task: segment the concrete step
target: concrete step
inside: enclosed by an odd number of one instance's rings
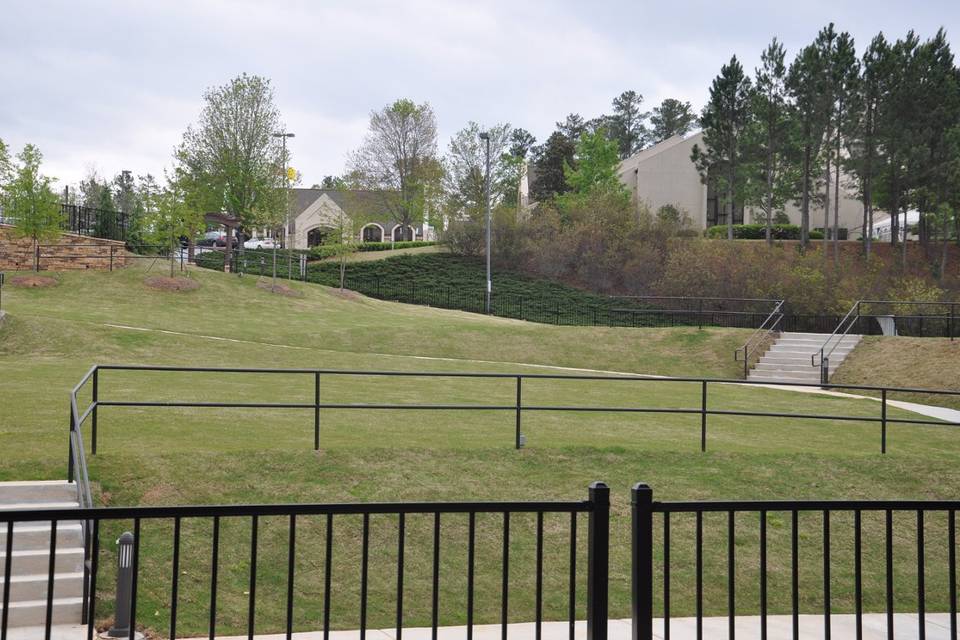
[[[17,505],[28,504],[35,505],[39,503],[62,503],[75,502],[77,498],[77,488],[76,484],[59,481],[37,481],[19,482],[0,482],[0,508],[9,508],[8,505]],[[35,506],[31,508],[43,508]]]
[[[763,355],[774,355],[790,357],[798,357],[805,358],[809,361],[810,357],[815,354],[819,357],[819,350],[815,351],[807,351],[798,349],[794,346],[788,346],[790,347],[772,348]],[[838,348],[829,356],[832,358],[839,356],[847,356],[853,349]]]
[[[79,503],[75,501],[71,502],[44,502],[14,503],[0,504],[0,512],[29,510],[38,509],[66,509],[79,508]]]
[[[747,378],[750,382],[769,382],[792,383],[798,383],[811,386],[819,386],[820,381],[819,378],[813,379],[804,379],[779,376],[773,376],[769,375],[765,376],[760,376],[752,374]]]
[[[819,375],[820,369],[819,367],[802,366],[794,365],[786,365],[771,363],[764,363],[763,362],[755,364],[755,370],[760,371],[780,371],[784,372],[809,373]],[[834,371],[837,367],[831,366],[830,371]]]
[[[47,604],[45,599],[39,600],[28,600],[17,602],[11,602],[9,606],[9,618],[8,623],[11,627],[40,626],[45,624]],[[79,621],[82,615],[82,597],[54,598],[51,617],[54,624],[63,623],[74,623]]]
[[[13,550],[49,549],[51,524],[44,522],[24,522],[14,524],[13,535]],[[83,534],[81,524],[77,521],[60,521],[57,526],[57,544],[58,548],[82,546]],[[6,523],[2,523],[0,527],[0,550],[5,549],[7,528]]]
[[[10,602],[17,602],[33,600],[46,600],[48,579],[47,574],[28,574],[11,576]],[[56,598],[77,597],[82,597],[83,583],[83,572],[73,572],[69,573],[55,574],[54,579],[54,594]],[[0,579],[0,602],[2,602],[4,591],[2,581]]]
[[[817,342],[809,342],[789,340],[781,340],[774,344],[771,348],[784,348],[789,347],[794,350],[804,351],[809,353],[818,352],[824,344]],[[832,343],[826,347],[828,352],[831,348],[835,351],[842,350],[851,350],[855,347],[857,343],[849,342],[842,342],[838,343]]]
[[[45,574],[49,569],[49,549],[29,549],[29,550],[12,551],[11,574],[18,575]],[[83,546],[75,547],[56,548],[55,573],[70,573],[81,571],[84,558],[84,551]],[[0,549],[0,572],[4,571],[7,559],[4,551]]]

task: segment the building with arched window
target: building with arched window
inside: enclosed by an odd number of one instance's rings
[[[291,248],[304,249],[331,242],[331,234],[337,233],[339,229],[355,227],[356,240],[362,242],[434,241],[438,238],[435,229],[428,224],[404,225],[390,214],[391,205],[395,204],[396,193],[359,190],[306,189],[291,189],[290,230]]]

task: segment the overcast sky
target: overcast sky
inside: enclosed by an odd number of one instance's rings
[[[859,49],[880,29],[893,39],[912,28],[927,38],[943,25],[955,47],[960,47],[960,4],[957,0],[753,2],[546,1],[334,0],[259,2],[217,0],[87,1],[0,0],[0,137],[16,149],[31,141],[45,153],[47,173],[60,179],[59,186],[77,183],[91,168],[108,177],[123,169],[161,175],[186,126],[198,118],[204,90],[244,72],[270,77],[284,121],[296,137],[291,143],[293,163],[308,185],[343,170],[346,154],[361,142],[370,112],[401,96],[431,103],[437,115],[442,151],[451,135],[471,119],[485,124],[503,122],[529,129],[542,141],[570,111],[589,118],[608,111],[612,97],[629,88],[642,93],[648,109],[667,96],[691,101],[698,112],[721,65],[735,53],[752,72],[764,47],[774,35],[787,45],[789,59],[829,21],[854,35]]]

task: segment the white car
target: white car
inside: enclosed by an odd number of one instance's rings
[[[276,244],[273,238],[267,237],[262,238],[252,238],[243,243],[244,248],[249,249],[275,249]]]

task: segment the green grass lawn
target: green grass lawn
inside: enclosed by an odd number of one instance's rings
[[[534,412],[522,416],[527,449],[514,451],[512,412],[324,410],[320,452],[312,451],[312,411],[295,410],[102,408],[99,423],[99,454],[89,460],[98,495],[108,505],[442,500],[583,499],[590,481],[605,480],[613,491],[611,615],[622,617],[629,613],[629,487],[638,480],[650,483],[658,499],[841,498],[955,498],[960,488],[955,430],[939,427],[890,426],[888,455],[880,456],[877,424],[711,416],[708,453],[699,453],[699,415]],[[93,363],[130,363],[429,371],[543,372],[517,363],[679,376],[735,377],[732,353],[749,331],[559,327],[371,300],[309,284],[292,284],[300,297],[278,296],[255,286],[256,280],[197,269],[198,290],[175,293],[146,288],[143,267],[114,273],[63,273],[56,289],[4,289],[4,306],[10,314],[0,331],[0,479],[55,478],[65,473],[68,391]],[[102,372],[100,398],[312,401],[312,380],[290,376]],[[322,396],[328,402],[512,403],[513,381],[359,377],[323,379]],[[652,380],[608,382],[538,380],[524,383],[524,403],[542,405],[698,407],[700,386]],[[711,408],[878,416],[878,403],[754,388],[710,386]],[[210,554],[209,520],[184,522],[180,632],[205,633]],[[219,632],[242,632],[245,622],[249,521],[223,521]],[[322,617],[325,522],[305,517],[297,529],[297,629],[317,628]],[[331,621],[338,628],[356,628],[359,603],[359,518],[335,518]],[[144,524],[140,620],[163,633],[167,621],[171,522]],[[267,519],[261,524],[258,630],[281,631],[286,574],[286,521]],[[432,516],[408,518],[405,586],[405,623],[429,625]],[[370,626],[393,625],[396,576],[395,517],[372,518]],[[441,624],[464,622],[466,518],[444,517],[441,550]],[[500,516],[478,519],[477,622],[499,620]],[[511,521],[511,620],[533,619],[533,515]],[[545,518],[545,616],[565,618],[569,520]],[[673,521],[673,614],[693,613],[692,520]],[[738,608],[755,613],[757,532],[755,515],[737,520]],[[725,611],[725,528],[720,516],[707,519],[707,613]],[[819,521],[813,514],[802,521],[801,607],[809,613],[820,609]],[[771,610],[785,612],[789,604],[787,519],[771,513]],[[927,521],[928,609],[946,609],[944,521],[933,516]],[[834,597],[839,610],[852,610],[851,533],[842,515],[834,519]],[[881,522],[865,517],[866,607],[883,608]],[[914,609],[915,561],[910,522],[898,519],[896,575],[900,610]],[[102,596],[110,598],[110,549],[105,549]],[[585,568],[586,527],[580,522],[578,544],[581,569]],[[129,524],[107,526],[104,541]],[[578,585],[581,619],[585,586]]]

